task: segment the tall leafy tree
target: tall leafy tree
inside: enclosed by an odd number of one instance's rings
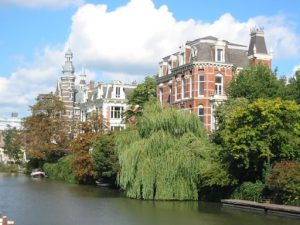
[[[206,186],[210,187],[216,185],[227,185],[230,181],[229,177],[225,170],[217,160],[216,153],[214,146],[210,143],[206,132],[196,115],[180,111],[170,108],[164,108],[157,103],[150,102],[145,105],[143,115],[138,118],[137,126],[128,129],[120,133],[117,137],[117,150],[120,166],[120,171],[118,175],[118,183],[125,192],[128,197],[143,199],[166,199],[171,200],[198,199],[198,188]]]
[[[126,122],[128,126],[135,126],[137,123],[137,118],[141,116],[142,115],[142,111],[144,104],[150,101],[152,101],[156,99],[156,87],[157,89],[156,81],[154,77],[146,77],[143,83],[139,84],[133,92],[129,93],[128,98],[129,107],[124,113],[124,117]]]
[[[106,128],[106,123],[101,114],[97,113],[93,113],[90,118],[86,121],[79,124],[80,127],[77,129],[78,133],[76,137],[71,141],[70,148],[72,155],[71,163],[74,173],[76,180],[80,183],[84,184],[93,182],[96,175],[90,152],[91,152],[93,143],[103,134]]]
[[[284,88],[284,81],[276,79],[276,73],[272,72],[271,69],[262,64],[256,65],[244,68],[229,84],[226,91],[229,97],[234,98],[240,98],[242,97],[252,101],[256,99],[261,98],[269,99],[277,97],[281,97],[281,93]]]
[[[63,102],[59,100],[56,96],[51,93],[38,98],[36,104],[30,107],[32,115],[24,119],[23,124],[22,138],[25,149],[29,156],[32,161],[42,162],[46,161],[49,162],[53,162],[64,155],[68,149],[69,139],[68,129],[66,129],[68,126],[68,121],[61,116],[64,111],[64,106]]]
[[[4,153],[11,159],[13,159],[16,163],[20,163],[21,162],[23,157],[23,153],[21,149],[21,144],[19,134],[16,128],[9,128],[3,132],[4,141],[4,145],[3,150],[4,148]]]
[[[94,142],[93,147],[92,155],[92,159],[96,173],[97,178],[99,178],[109,180],[113,183],[115,182],[117,173],[119,170],[118,158],[115,149],[115,141],[116,133],[107,133],[103,135],[102,135]]]
[[[144,80],[144,82],[138,85],[137,86],[134,90],[134,91],[130,93],[128,98],[129,104],[134,106],[137,105],[141,106],[141,107],[147,102],[152,99],[155,99],[156,97],[156,87],[157,89],[156,81],[154,77],[146,77]]]
[[[300,106],[293,101],[286,101],[278,98],[273,100],[259,99],[249,103],[236,99],[234,105],[231,101],[219,107],[217,114],[217,120],[221,122],[218,129],[214,135],[214,140],[223,147],[222,155],[224,160],[230,163],[232,173],[241,181],[246,180],[254,181],[258,179],[262,179],[264,165],[285,159],[295,159],[300,157]],[[235,108],[229,106],[235,105]]]

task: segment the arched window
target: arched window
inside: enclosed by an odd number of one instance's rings
[[[223,95],[223,75],[219,74],[218,73],[215,77],[215,95]]]
[[[198,108],[198,116],[201,122],[204,123],[204,109],[203,105],[199,105]]]

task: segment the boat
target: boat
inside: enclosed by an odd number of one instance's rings
[[[110,185],[110,183],[105,181],[105,179],[99,179],[95,181],[96,185],[100,187],[109,187]]]
[[[45,178],[46,176],[45,172],[44,172],[39,169],[35,169],[31,172],[30,176],[33,178]]]

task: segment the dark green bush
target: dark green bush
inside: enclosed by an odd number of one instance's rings
[[[72,167],[71,164],[72,156],[66,156],[59,159],[57,163],[45,163],[43,167],[43,169],[46,174],[50,179],[59,180],[65,181],[69,183],[77,183],[77,182],[73,173]]]
[[[265,186],[261,181],[256,181],[255,183],[249,182],[245,182],[235,189],[230,198],[237,199],[247,200],[259,202],[262,201],[263,197],[263,193]]]

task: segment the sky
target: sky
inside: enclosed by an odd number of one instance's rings
[[[187,41],[210,35],[239,44],[248,45],[250,29],[256,26],[264,28],[267,47],[273,52],[273,69],[277,68],[278,76],[292,76],[295,70],[300,64],[300,24],[299,1],[291,0],[282,1],[278,0],[254,0],[250,1],[236,0],[187,0],[183,1],[175,0],[0,0],[0,117],[8,117],[11,112],[18,112],[21,117],[30,115],[29,106],[34,104],[38,94],[55,91],[57,80],[61,74],[61,68],[64,62],[64,53],[69,47],[73,51],[76,74],[80,74],[84,69],[90,80],[109,82],[113,80],[121,80],[125,82],[142,81],[145,76],[157,74],[158,64],[162,58],[177,51],[179,46]]]

